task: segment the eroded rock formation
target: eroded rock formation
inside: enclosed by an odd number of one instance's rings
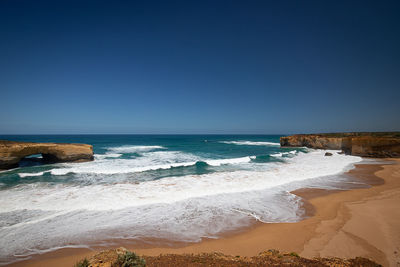
[[[91,145],[83,144],[52,143],[42,143],[22,142],[6,141],[0,140],[0,169],[8,169],[17,167],[20,160],[29,155],[42,154],[44,162],[50,163],[61,162],[73,162],[90,161],[94,159],[93,154],[93,148]]]
[[[334,134],[301,134],[284,137],[281,137],[280,142],[282,147],[305,147],[319,149],[332,149],[341,150],[347,154],[366,157],[375,157],[379,158],[394,157],[400,157],[400,133],[336,133]]]

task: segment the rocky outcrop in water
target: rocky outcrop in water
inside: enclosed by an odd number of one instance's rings
[[[392,133],[345,133],[323,134],[301,134],[283,137],[279,140],[282,147],[305,147],[319,149],[328,149],[341,150],[347,154],[366,157],[386,158],[395,157],[400,157],[400,133],[396,132]]]
[[[54,143],[43,143],[21,142],[8,141],[0,140],[0,169],[8,169],[18,167],[19,162],[25,157],[37,154],[42,154],[43,158],[43,162],[47,163],[66,162],[75,162],[90,161],[94,159],[93,154],[93,149],[92,145],[82,144]]]

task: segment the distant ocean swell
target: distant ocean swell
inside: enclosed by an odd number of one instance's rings
[[[288,192],[311,183],[323,187],[331,177],[339,174],[350,168],[362,158],[333,153],[331,157],[324,157],[325,151],[313,150],[278,150],[276,142],[262,141],[229,141],[219,140],[214,146],[222,150],[228,145],[226,157],[219,157],[215,154],[180,150],[172,150],[166,145],[125,145],[105,147],[102,153],[96,153],[96,161],[77,164],[58,164],[50,166],[29,168],[30,172],[26,172],[24,167],[9,173],[20,178],[22,183],[0,191],[0,237],[0,264],[15,260],[14,255],[27,255],[67,246],[87,246],[101,243],[105,240],[123,238],[142,242],[151,238],[168,241],[196,242],[205,237],[216,238],[222,233],[251,225],[256,220],[263,222],[294,222],[302,219],[301,199]],[[242,145],[247,152],[239,154]],[[260,148],[252,150],[252,146]]]

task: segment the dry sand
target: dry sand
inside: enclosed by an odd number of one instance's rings
[[[385,165],[359,165],[349,173],[376,185],[370,188],[357,189],[346,191],[333,192],[319,189],[304,189],[293,192],[308,200],[307,209],[312,216],[297,223],[260,224],[244,232],[214,240],[206,240],[200,243],[189,245],[184,247],[139,249],[135,247],[129,247],[140,255],[154,255],[170,253],[193,253],[217,251],[232,255],[251,256],[256,255],[262,251],[272,248],[288,252],[296,252],[305,257],[337,257],[352,258],[359,256],[369,258],[385,266],[400,266],[400,159],[390,160],[395,164]],[[14,264],[11,266],[72,266],[76,262],[84,257],[94,255],[93,251],[81,249],[63,249],[58,251],[34,257],[30,260]]]

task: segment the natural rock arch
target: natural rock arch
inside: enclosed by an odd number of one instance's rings
[[[0,169],[8,169],[18,167],[19,162],[24,158],[31,155],[42,154],[43,157],[43,161],[51,163],[60,162],[74,162],[89,161],[93,160],[93,148],[91,145],[83,144],[52,143],[38,143],[24,142],[2,141],[0,139]]]

